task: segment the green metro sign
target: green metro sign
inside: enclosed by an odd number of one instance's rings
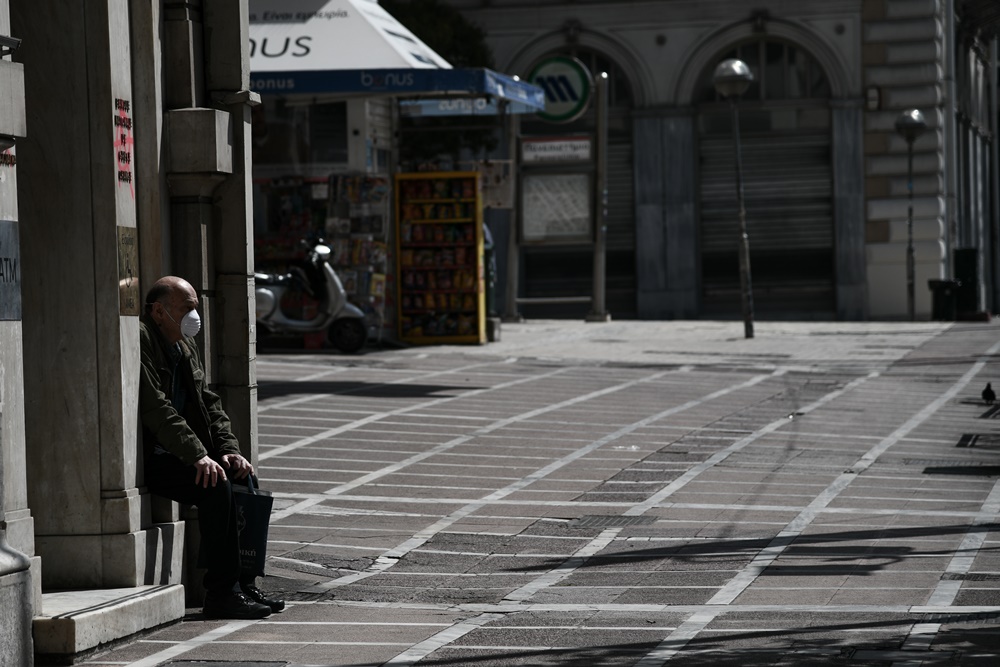
[[[588,108],[593,88],[593,79],[586,66],[577,59],[564,56],[554,56],[544,60],[537,65],[529,76],[529,81],[542,88],[545,94],[545,110],[537,112],[538,118],[557,123],[566,123],[580,117]]]

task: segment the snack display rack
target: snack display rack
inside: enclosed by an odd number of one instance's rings
[[[395,191],[397,231],[396,238],[398,327],[400,340],[416,344],[486,343],[482,208],[478,172],[429,172],[397,174]]]
[[[382,328],[388,324],[386,314],[387,237],[389,214],[389,178],[383,175],[361,174],[335,174],[329,178],[329,200],[325,231],[325,237],[332,250],[330,263],[338,274],[350,301],[359,307],[365,314],[370,338],[381,339]]]

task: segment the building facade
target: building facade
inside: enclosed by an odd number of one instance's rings
[[[184,527],[175,504],[153,502],[144,485],[137,404],[139,359],[138,321],[145,289],[162,274],[177,274],[189,280],[202,295],[203,344],[210,380],[223,396],[245,454],[253,460],[256,453],[250,144],[251,108],[260,98],[250,91],[246,0],[86,0],[0,0],[0,285],[0,610],[0,664],[31,664],[33,654],[73,656],[142,629],[180,618],[184,612]]]
[[[638,0],[629,2],[542,0],[449,0],[487,33],[499,67],[526,77],[544,57],[567,54],[610,76],[608,255],[608,307],[613,316],[648,318],[734,317],[739,312],[738,233],[731,109],[712,87],[712,71],[723,58],[738,57],[748,63],[756,79],[739,104],[754,300],[759,316],[801,319],[905,319],[908,315],[906,256],[910,241],[908,143],[894,128],[902,110],[919,108],[930,128],[913,143],[912,216],[916,318],[927,319],[935,306],[928,280],[956,278],[963,283],[954,308],[964,317],[998,310],[997,233],[996,51],[997,5],[984,0],[848,0],[744,3],[733,0]],[[521,247],[521,296],[542,297],[588,292],[591,247]],[[567,126],[525,121],[524,135],[580,134],[593,131],[593,114]]]

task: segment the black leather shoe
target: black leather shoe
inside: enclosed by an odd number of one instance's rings
[[[285,606],[284,600],[269,597],[252,583],[248,584],[241,583],[240,587],[243,593],[249,598],[255,602],[269,607],[272,612],[279,612],[283,610]]]
[[[232,592],[234,593],[206,597],[203,609],[204,616],[209,619],[261,619],[270,615],[271,611],[270,607],[250,599],[246,594]]]

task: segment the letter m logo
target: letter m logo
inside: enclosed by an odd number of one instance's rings
[[[535,79],[534,83],[543,89],[547,100],[554,103],[563,102],[575,102],[579,100],[577,92],[573,87],[567,76],[561,74],[552,76],[540,76]]]

